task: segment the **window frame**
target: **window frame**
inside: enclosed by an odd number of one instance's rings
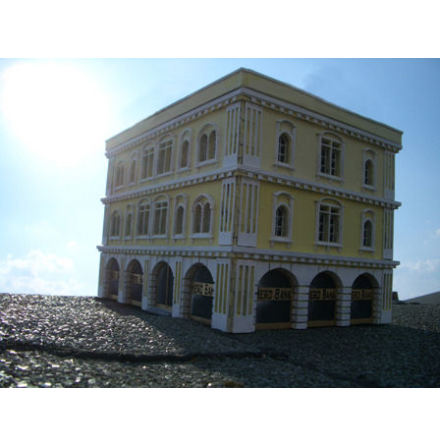
[[[328,198],[324,198],[316,202],[316,210],[315,233],[315,244],[319,246],[342,248],[343,244],[343,222],[344,206],[337,200]],[[330,208],[326,213],[329,217],[327,224],[327,240],[320,240],[321,229],[321,213],[325,211],[320,208],[324,206]],[[337,210],[337,233],[338,237],[336,241],[331,241],[332,214],[332,210]]]
[[[361,214],[360,235],[360,251],[369,252],[375,252],[376,234],[376,221],[375,212],[371,209],[364,209]],[[371,227],[371,246],[364,245],[364,236],[365,224],[370,221]]]
[[[140,179],[141,182],[149,180],[154,177],[155,173],[155,147],[151,145],[146,145],[142,150],[141,166]],[[144,168],[146,163],[146,169]],[[145,172],[145,177],[144,175]]]
[[[292,242],[294,207],[294,197],[286,191],[278,191],[273,194],[272,219],[271,235],[270,240],[272,247],[274,243],[286,243],[290,246]],[[277,210],[282,206],[287,210],[286,217],[286,236],[276,235],[277,221]]]
[[[203,126],[199,132],[197,138],[195,167],[202,167],[207,165],[216,163],[217,161],[220,144],[219,133],[218,126],[213,123],[208,123]],[[206,136],[207,142],[207,148],[206,146],[207,153],[207,157],[204,161],[200,161],[201,148],[201,141],[204,136]],[[211,137],[213,132],[215,132],[214,141],[214,158],[208,158],[208,154],[210,150],[210,145]]]
[[[122,221],[121,214],[119,210],[114,210],[111,214],[110,220],[109,231],[109,239],[112,240],[117,240],[121,238]]]
[[[187,194],[180,194],[175,197],[174,201],[173,222],[173,239],[182,239],[186,238],[186,234],[187,230],[186,226],[187,214],[187,208],[188,198]],[[182,227],[182,233],[176,233],[177,217],[177,210],[181,207],[183,208]]]
[[[191,153],[192,129],[185,129],[181,134],[179,138],[178,152],[177,161],[176,171],[179,172],[190,170],[191,166]],[[184,143],[188,143],[188,147],[187,162],[186,166],[181,166],[183,147]]]
[[[215,217],[214,214],[215,210],[213,198],[207,194],[200,194],[194,201],[191,209],[192,213],[191,220],[191,238],[213,238],[213,233]],[[208,204],[210,214],[209,227],[209,231],[203,231],[205,225],[204,225],[206,210]],[[196,217],[196,211],[200,206],[200,216],[199,218],[200,232],[195,231],[195,226],[197,222]]]
[[[366,189],[370,191],[375,191],[377,182],[377,155],[374,150],[369,148],[363,149],[362,173],[362,188]],[[365,176],[367,162],[371,162],[372,166],[372,183],[370,184],[366,182],[366,174]]]
[[[152,225],[151,230],[151,238],[167,238],[169,233],[168,229],[169,223],[170,205],[170,201],[168,195],[159,195],[153,200],[152,205],[152,212],[151,221]],[[165,228],[165,232],[156,232],[157,215],[158,211],[162,211],[165,210],[165,218],[160,213],[160,220],[166,219],[164,223]],[[160,204],[165,207],[158,208]]]
[[[296,127],[293,122],[286,120],[279,120],[276,124],[275,148],[274,153],[274,158],[273,165],[279,167],[286,168],[293,171],[294,169],[295,146],[296,144]],[[285,135],[287,139],[288,143],[287,152],[287,162],[279,161],[280,142],[280,138]]]
[[[317,164],[317,176],[322,178],[329,179],[334,181],[343,182],[344,180],[344,162],[345,144],[343,139],[332,133],[326,132],[318,134],[319,138]],[[323,158],[323,148],[324,140],[329,140],[330,146],[325,148],[329,150],[328,161],[329,172],[322,172]],[[338,155],[337,167],[339,171],[339,174],[332,174],[332,163],[333,153],[337,153]],[[340,147],[333,147],[334,144],[338,144]]]
[[[145,239],[150,238],[151,234],[152,218],[152,205],[151,200],[147,199],[143,199],[138,202],[137,209],[136,228],[136,239]],[[147,226],[147,230],[145,233],[144,231],[140,232],[139,230],[140,224],[140,220],[143,213],[141,210],[141,206],[148,206],[148,218],[144,218],[144,222],[143,229]]]

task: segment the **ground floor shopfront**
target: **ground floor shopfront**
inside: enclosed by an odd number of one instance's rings
[[[165,253],[142,254],[126,252],[102,252],[99,285],[99,297],[114,299],[121,303],[135,305],[153,313],[193,319],[223,331],[239,333],[252,332],[258,329],[290,328],[299,329],[322,326],[347,326],[357,324],[378,324],[391,322],[392,265],[386,268],[376,263],[366,264],[347,261],[323,259],[279,259],[272,257],[254,259],[240,255],[216,257],[213,253],[177,255],[170,256]]]

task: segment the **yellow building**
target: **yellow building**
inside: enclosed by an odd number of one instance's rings
[[[345,326],[362,323],[390,323],[391,316],[392,272],[398,262],[393,261],[393,211],[401,204],[394,200],[394,156],[401,148],[401,131],[348,111],[289,85],[246,69],[240,69],[156,113],[107,141],[106,152],[109,162],[105,207],[99,281],[99,296],[113,298],[154,313],[195,319],[227,332],[250,332],[260,328],[303,328],[328,325]]]

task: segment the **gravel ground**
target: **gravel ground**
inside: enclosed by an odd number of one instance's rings
[[[193,321],[152,315],[135,308],[97,298],[0,294],[0,387],[356,387],[440,387],[440,305],[399,304],[393,306],[393,324],[381,326],[365,326],[318,328],[305,330],[261,331],[250,334],[227,334],[208,328]]]

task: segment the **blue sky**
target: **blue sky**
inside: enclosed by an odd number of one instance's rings
[[[95,246],[101,243],[103,208],[100,198],[104,196],[107,164],[104,152],[106,139],[167,105],[240,67],[246,67],[291,84],[350,110],[403,130],[403,149],[396,157],[396,199],[403,204],[395,214],[395,258],[402,263],[395,271],[394,288],[403,299],[440,290],[440,219],[439,194],[440,137],[437,129],[440,109],[440,59],[105,59],[0,59],[0,145],[2,157],[0,165],[1,212],[0,251],[0,292],[22,292],[76,295],[96,295],[99,256]]]

